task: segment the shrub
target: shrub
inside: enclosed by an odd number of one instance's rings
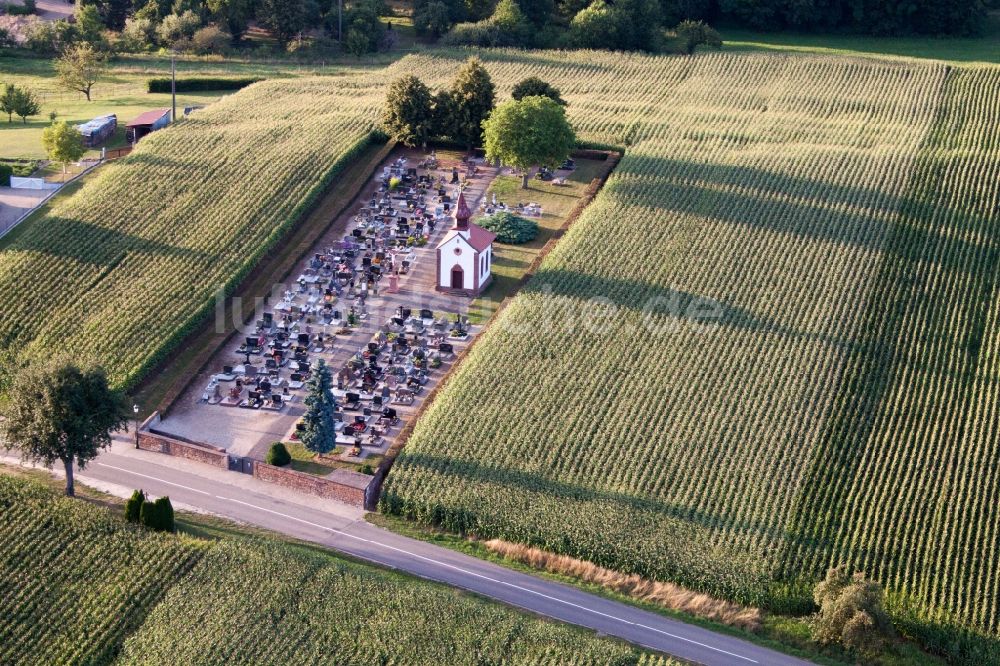
[[[13,167],[9,165],[4,164],[0,164],[0,186],[6,187],[10,185],[10,179],[13,174]]]
[[[451,26],[450,12],[448,6],[440,0],[433,0],[415,10],[413,17],[414,27],[418,34],[427,35],[438,38],[445,34]]]
[[[367,463],[360,465],[359,471],[364,474],[373,475],[374,471],[371,465]]]
[[[188,10],[180,14],[173,14],[167,15],[156,29],[157,37],[162,44],[176,47],[193,36],[201,25],[201,20],[193,11]]]
[[[881,651],[887,637],[891,632],[891,623],[884,608],[884,592],[878,584],[868,580],[860,573],[850,575],[846,567],[841,566],[829,570],[824,581],[817,584],[814,593],[814,599],[821,608],[814,625],[814,638],[822,644],[839,643],[863,659],[873,659]]]
[[[154,503],[145,499],[140,508],[139,521],[143,526],[154,530],[158,524],[158,510]]]
[[[446,44],[486,47],[518,46],[523,47],[531,45],[532,26],[523,15],[518,4],[513,0],[500,0],[494,12],[489,18],[473,23],[462,23],[455,25],[442,41]]]
[[[722,44],[721,37],[717,31],[702,21],[684,20],[674,30],[683,52],[689,55],[693,54],[697,46],[704,45],[714,48],[720,48]]]
[[[155,44],[156,24],[151,18],[134,16],[126,19],[125,24],[116,47],[119,52],[141,52],[149,50]]]
[[[176,79],[176,92],[226,91],[239,90],[262,80],[261,78],[244,78],[234,79],[202,77]],[[147,92],[152,93],[171,93],[171,78],[154,78],[147,81]]]
[[[538,235],[538,225],[535,221],[507,212],[499,212],[479,222],[480,226],[495,233],[499,242],[507,244],[522,244],[532,240]]]
[[[135,523],[140,523],[140,515],[142,507],[146,500],[144,492],[140,489],[134,491],[132,495],[127,501],[125,505],[125,517],[128,522]]]
[[[290,464],[291,460],[291,456],[284,443],[280,442],[276,442],[271,445],[265,460],[268,464],[280,467]]]
[[[215,25],[210,25],[197,30],[194,34],[191,39],[193,50],[200,54],[222,54],[227,52],[232,41],[232,36]]]
[[[175,521],[174,512],[169,497],[165,496],[157,499],[153,504],[156,509],[157,521],[157,525],[156,529],[160,531],[171,532],[175,532]]]

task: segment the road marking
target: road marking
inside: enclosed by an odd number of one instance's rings
[[[351,534],[346,532],[237,499],[214,495],[217,499],[238,503],[256,510],[262,511],[339,535],[384,548],[474,577],[509,587],[619,622],[658,633],[666,636],[755,664],[760,662],[751,658],[704,643],[599,611],[509,582],[497,579],[444,562],[377,541]],[[211,493],[108,464],[95,462],[94,464],[205,495],[214,496]]]
[[[757,660],[662,630],[599,611],[509,582],[500,580],[444,562],[383,543],[348,533],[338,529],[322,525],[303,519],[232,498],[220,498],[240,504],[343,536],[398,552],[413,558],[420,559],[445,568],[449,568],[464,574],[509,587],[616,621],[648,630],[682,641],[753,663],[759,663]]]
[[[116,470],[169,485],[187,490],[205,495],[211,495],[211,493],[161,479],[157,477],[150,476],[137,472],[105,463],[95,462],[94,465],[108,468]]]

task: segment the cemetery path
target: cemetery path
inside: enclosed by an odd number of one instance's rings
[[[367,523],[360,509],[287,491],[244,475],[132,448],[128,437],[118,437],[114,446],[77,475],[79,482],[125,498],[137,487],[157,496],[169,495],[175,506],[218,515],[322,545],[344,554],[458,588],[552,619],[577,625],[692,662],[712,666],[789,666],[809,663],[785,654],[730,636],[675,620],[566,585],[504,567],[419,540],[402,536]],[[16,463],[16,459],[0,455],[0,461]]]

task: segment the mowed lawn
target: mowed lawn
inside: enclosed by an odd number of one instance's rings
[[[899,37],[874,37],[866,35],[777,32],[766,32],[724,27],[720,29],[726,50],[748,50],[800,52],[845,55],[878,55],[940,60],[958,63],[1000,63],[1000,12],[993,12],[982,28],[981,34],[967,37],[935,37],[921,36]]]
[[[604,161],[577,159],[577,168],[566,177],[565,185],[558,185],[532,178],[526,191],[521,188],[520,176],[498,176],[487,190],[487,198],[495,194],[499,202],[503,202],[512,207],[519,203],[537,203],[542,206],[543,216],[531,219],[539,224],[538,236],[530,242],[519,245],[497,243],[492,270],[493,282],[485,292],[471,304],[469,311],[470,320],[479,323],[489,318],[503,300],[515,292],[527,270],[549,240],[553,237],[582,197],[592,180],[600,174],[605,166]],[[480,216],[474,221],[479,222],[484,218]]]
[[[151,78],[170,77],[170,58],[153,55],[135,55],[117,58],[110,63],[108,74],[93,87],[90,101],[81,93],[66,90],[59,85],[52,59],[28,57],[0,57],[0,84],[12,83],[32,89],[41,99],[41,112],[24,123],[15,116],[12,123],[0,116],[0,158],[45,158],[46,154],[41,142],[42,130],[51,123],[49,114],[55,111],[58,120],[78,124],[99,116],[114,113],[118,116],[119,131],[104,145],[110,149],[125,145],[124,127],[127,122],[145,111],[171,107],[171,95],[167,93],[147,93],[147,81]],[[177,77],[260,78],[282,78],[319,74],[335,74],[346,70],[365,69],[365,63],[350,63],[346,65],[303,65],[292,62],[272,64],[236,60],[232,61],[186,57],[176,62]],[[185,107],[210,104],[233,91],[210,91],[191,93],[177,93],[177,116],[182,116]],[[89,151],[88,156],[97,156],[100,149]]]

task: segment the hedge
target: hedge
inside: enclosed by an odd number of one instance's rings
[[[262,78],[242,78],[238,79],[228,78],[196,77],[192,78],[182,78],[176,80],[176,92],[226,91],[233,91],[241,89],[263,80]],[[171,93],[171,78],[154,78],[147,81],[147,92],[152,93]]]

